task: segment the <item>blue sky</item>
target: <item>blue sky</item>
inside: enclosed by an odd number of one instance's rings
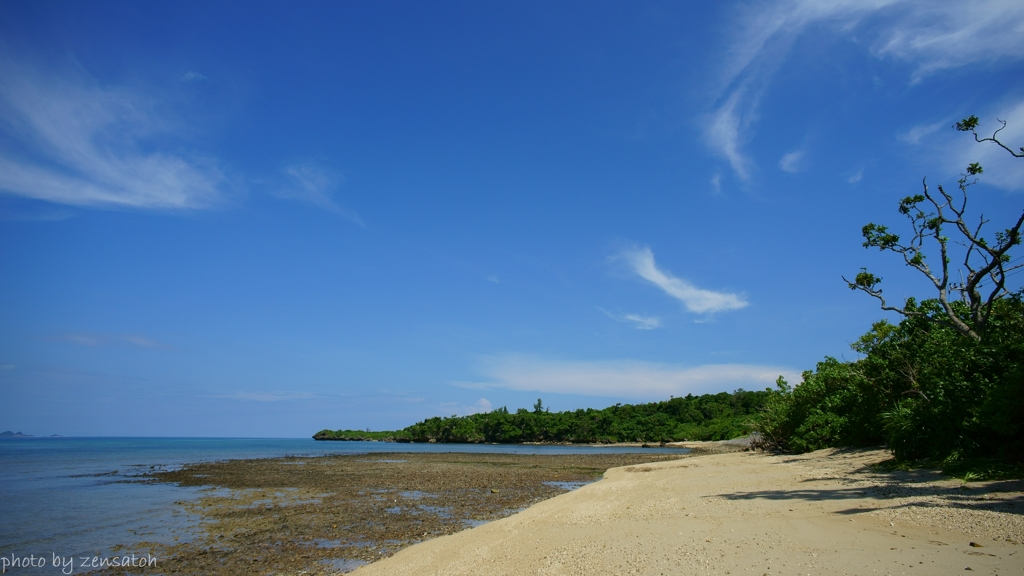
[[[509,2],[272,3],[0,2],[0,392],[0,428],[41,435],[307,436],[323,428],[395,429],[426,417],[531,406],[538,396],[555,411],[770,385],[780,373],[793,380],[827,355],[854,359],[848,345],[884,315],[869,297],[849,291],[840,277],[869,265],[893,298],[930,295],[926,282],[884,255],[862,249],[859,228],[870,221],[900,226],[897,200],[920,190],[922,177],[952,187],[968,162],[980,161],[986,170],[971,199],[971,210],[1003,226],[1022,209],[1024,164],[949,128],[958,119],[977,113],[984,133],[1006,120],[1005,141],[1024,146],[1024,5],[1016,1],[880,1],[699,3]]]

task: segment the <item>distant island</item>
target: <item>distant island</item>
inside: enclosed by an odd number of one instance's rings
[[[314,440],[337,441],[428,442],[451,443],[576,443],[665,442],[692,440],[726,440],[750,434],[753,430],[755,415],[761,410],[772,392],[766,391],[747,391],[740,389],[735,392],[673,398],[666,401],[634,405],[618,404],[600,410],[592,409],[558,412],[547,411],[539,398],[532,411],[523,408],[511,413],[505,406],[490,412],[466,416],[436,417],[427,419],[398,431],[322,430],[313,436]]]
[[[0,438],[22,438],[35,437],[29,434],[25,434],[21,432],[3,431],[5,432],[0,433]]]

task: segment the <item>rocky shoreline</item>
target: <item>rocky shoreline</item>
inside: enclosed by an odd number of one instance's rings
[[[679,459],[703,452],[699,450],[686,454],[653,451],[643,453],[544,455],[449,453],[396,453],[242,460],[193,464],[174,471],[151,473],[146,480],[209,489],[199,500],[180,502],[182,507],[201,518],[199,535],[172,546],[149,545],[149,549],[160,558],[163,573],[214,574],[251,574],[257,572],[303,571],[307,574],[337,574],[393,554],[411,544],[449,534],[507,516],[580,485],[599,479],[608,468]]]

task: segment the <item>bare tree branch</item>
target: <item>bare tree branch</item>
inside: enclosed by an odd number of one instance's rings
[[[976,176],[984,172],[979,163],[971,163],[958,181],[959,199],[947,192],[941,185],[937,186],[938,196],[931,193],[926,180],[922,180],[922,193],[904,198],[899,205],[899,212],[909,219],[913,235],[905,244],[885,226],[871,223],[863,227],[864,247],[899,253],[906,265],[918,271],[932,282],[943,314],[937,316],[919,308],[911,298],[901,307],[888,305],[879,286],[882,279],[862,268],[853,281],[843,278],[850,289],[862,291],[879,300],[883,310],[892,311],[907,317],[919,317],[950,328],[977,341],[983,340],[991,310],[996,300],[1009,295],[1006,280],[1008,272],[1024,267],[1024,263],[1008,266],[1012,262],[1008,251],[1021,243],[1021,229],[1024,224],[1024,213],[1006,230],[996,232],[994,244],[982,236],[982,229],[990,221],[979,215],[977,227],[968,226],[965,219],[968,199],[968,188],[977,182]],[[1000,141],[997,136],[1007,123],[999,119],[1001,126],[989,137],[981,138],[976,131],[979,122],[976,116],[971,116],[955,124],[954,129],[972,133],[977,142],[993,142],[1017,157],[1024,158],[1024,146],[1018,153]],[[962,262],[957,267],[960,283],[950,281],[950,239],[943,234],[947,226],[954,228],[961,238],[952,243],[966,248]],[[926,239],[937,244],[940,267],[935,272],[926,261],[924,249]],[[951,292],[958,293],[960,310],[949,299]],[[985,281],[992,281],[991,291],[982,285]]]
[[[998,135],[1006,126],[1007,122],[997,118],[997,121],[1001,123],[1001,127],[994,131],[993,136],[981,138],[977,133],[976,128],[979,122],[977,117],[973,115],[955,124],[953,127],[960,131],[970,131],[973,135],[976,142],[992,142],[1001,147],[1015,157],[1024,158],[1024,147],[1020,147],[1019,152],[1013,150],[998,139]]]

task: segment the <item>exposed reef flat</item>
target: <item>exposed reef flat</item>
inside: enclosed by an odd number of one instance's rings
[[[193,464],[176,471],[152,473],[149,480],[211,488],[202,498],[180,504],[203,519],[200,537],[172,546],[152,546],[164,573],[217,574],[293,573],[336,574],[391,555],[414,543],[450,534],[509,515],[585,483],[597,480],[609,468],[680,459],[688,455],[653,451],[627,454],[537,455],[454,453],[407,453],[243,460]]]

